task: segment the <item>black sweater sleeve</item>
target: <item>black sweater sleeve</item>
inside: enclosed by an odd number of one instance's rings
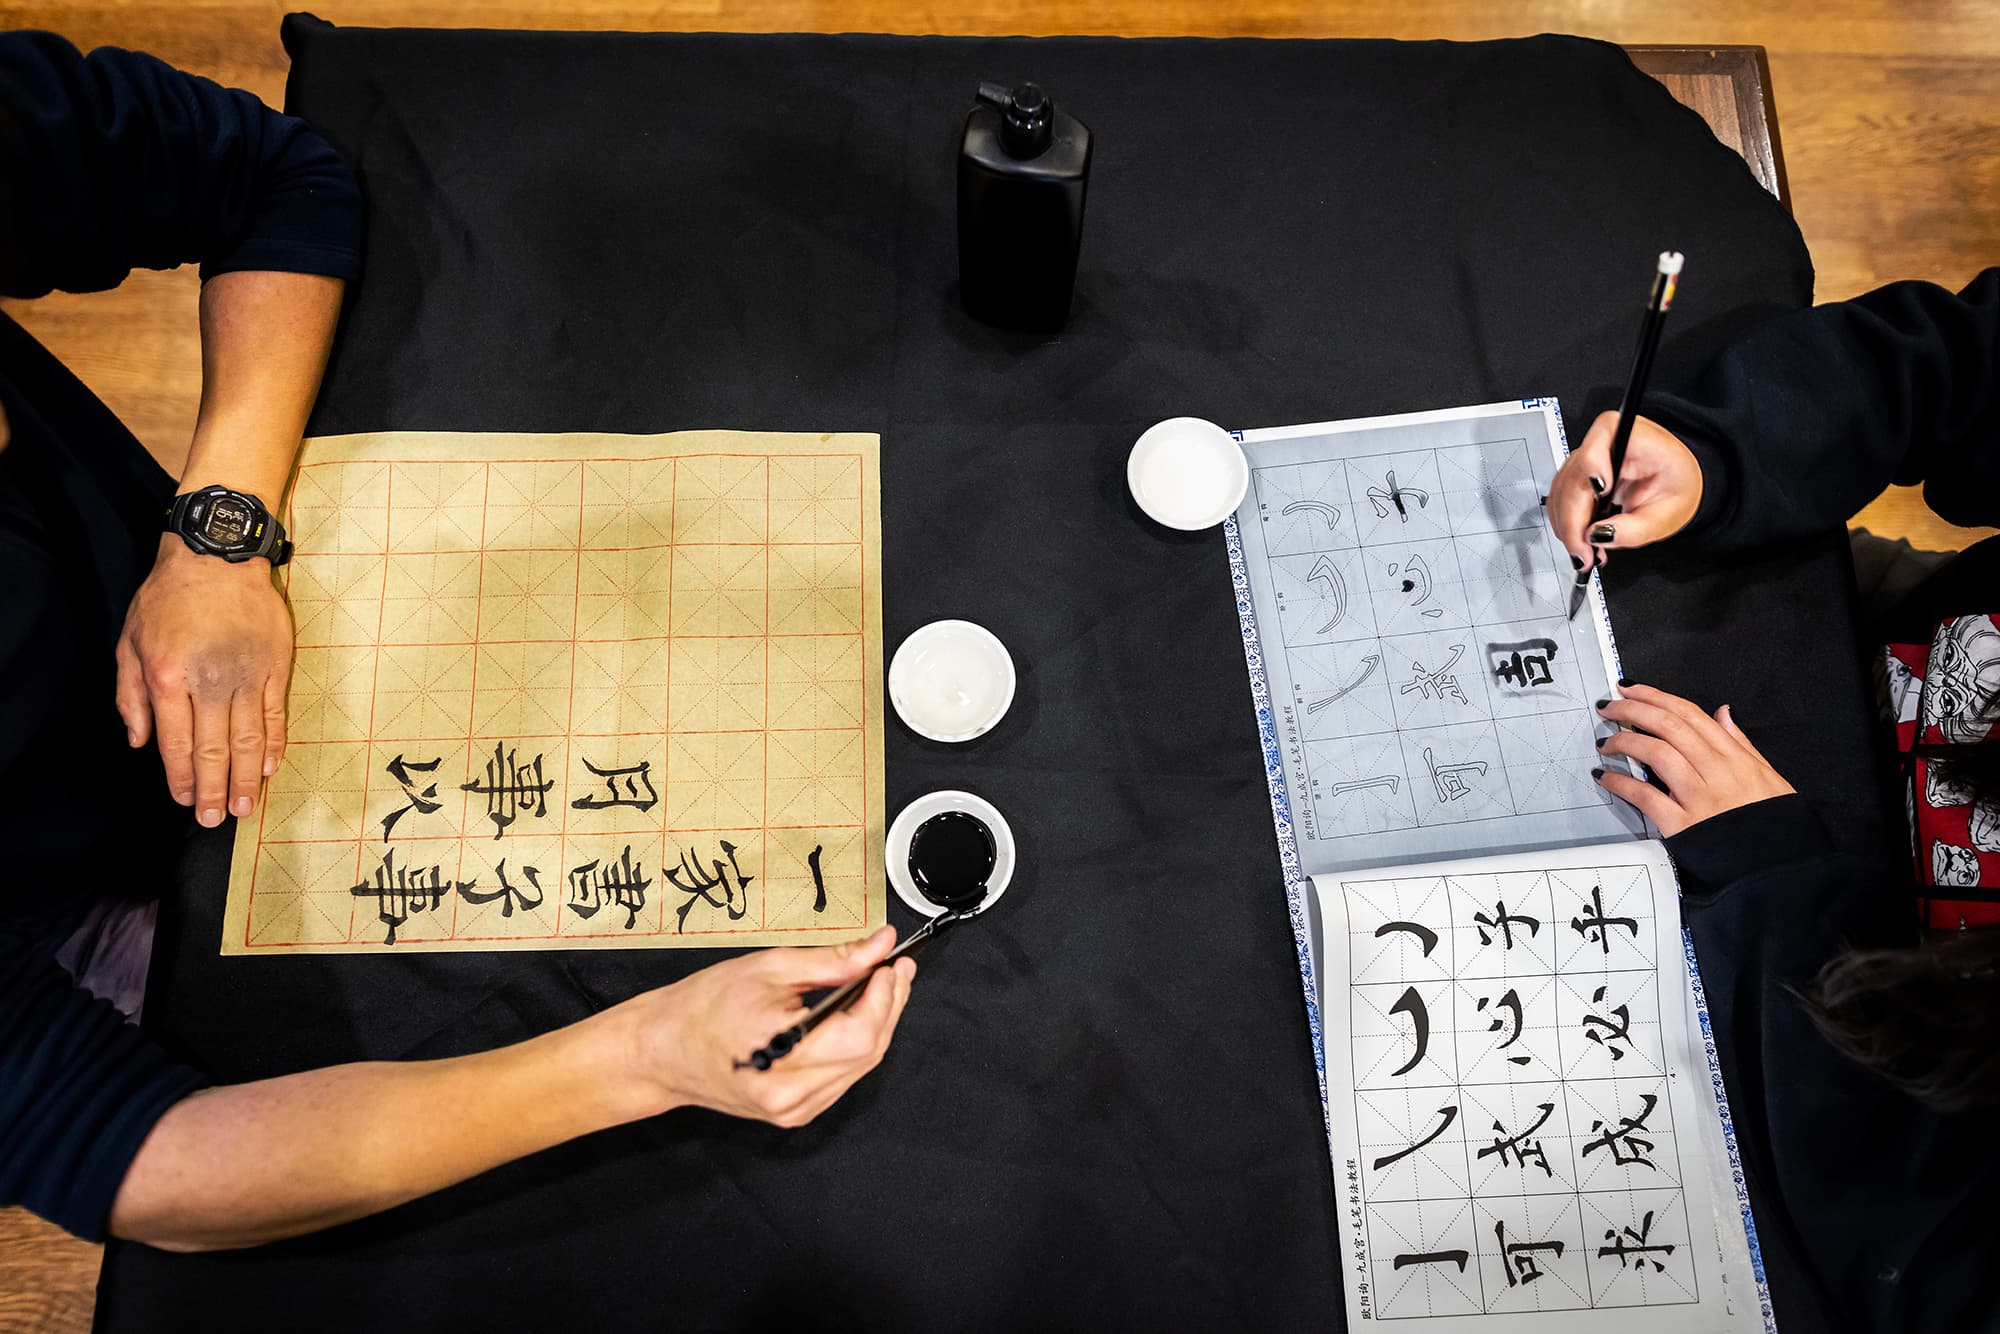
[[[1841,524],[1889,484],[1923,484],[1926,501],[1942,518],[1966,526],[2000,524],[2000,267],[1984,271],[1957,295],[1930,283],[1900,282],[1850,300],[1791,313],[1754,329],[1717,357],[1685,392],[1648,396],[1645,412],[1682,437],[1700,460],[1705,485],[1699,511],[1685,533],[1711,546],[1743,547],[1790,539]]]
[[[269,110],[254,95],[181,72],[147,55],[105,47],[85,57],[57,35],[32,31],[0,34],[0,294],[34,298],[52,290],[93,291],[115,287],[134,267],[167,268],[199,260],[204,276],[255,268],[353,278],[359,273],[361,204],[352,175],[327,143],[300,121]]]
[[[0,931],[0,1206],[22,1205],[85,1239],[102,1240],[116,1193],[147,1135],[169,1107],[208,1082],[199,1073],[168,1058],[108,1003],[79,990],[53,960]]]
[[[1835,1049],[1813,1026],[1796,995],[1843,946],[1897,944],[1894,922],[1909,921],[1911,909],[1887,870],[1835,852],[1823,827],[1804,799],[1793,794],[1739,808],[1692,827],[1666,842],[1683,882],[1683,919],[1692,932],[1745,1170],[1760,1197],[1757,1225],[1769,1260],[1805,1269],[1835,1329],[1920,1332],[2000,1329],[2000,1275],[1990,1261],[2000,1248],[1991,1201],[2000,1181],[1979,1117],[1941,1117]]]

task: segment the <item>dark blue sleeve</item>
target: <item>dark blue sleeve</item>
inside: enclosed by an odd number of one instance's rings
[[[148,1133],[170,1107],[207,1082],[199,1073],[170,1059],[110,1004],[83,991],[52,960],[11,934],[0,933],[0,1206],[21,1205],[87,1240],[102,1240],[119,1186]]]
[[[1957,294],[1930,283],[1903,281],[1855,298],[1788,314],[1752,330],[1724,352],[1683,392],[1648,396],[1645,412],[1680,435],[1700,461],[1705,485],[1700,508],[1685,533],[1711,546],[1744,547],[1785,540],[1841,525],[1889,484],[1922,484],[1929,507],[1953,523],[1968,526],[2000,525],[2000,267],[1986,270]]]
[[[175,69],[149,56],[105,47],[85,57],[61,37],[33,31],[0,34],[0,294],[34,298],[52,290],[91,291],[113,288],[135,267],[162,269],[199,261],[205,278],[233,270],[262,269],[355,278],[360,268],[361,202],[353,176],[328,144],[301,121],[270,110],[254,96]]]
[[[1917,1333],[1991,1326],[1963,1323],[1970,1312],[2000,1313],[2000,1270],[1989,1262],[2000,1243],[2000,1216],[1989,1206],[1997,1174],[1982,1116],[1937,1114],[1835,1049],[1815,1027],[1798,1000],[1823,965],[1847,946],[1893,945],[1914,938],[1906,875],[1839,853],[1806,800],[1795,793],[1727,811],[1665,840],[1683,884],[1683,918],[1692,935],[1742,1159],[1758,1203],[1757,1226],[1767,1262],[1808,1273],[1837,1329]]]

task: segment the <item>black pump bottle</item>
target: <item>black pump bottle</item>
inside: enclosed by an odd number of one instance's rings
[[[982,82],[977,103],[967,115],[958,162],[958,212],[961,301],[973,317],[1002,328],[1049,332],[1063,326],[1071,308],[1092,147],[1091,131],[1074,117],[1058,112],[1053,101],[1034,83],[1012,88]]]

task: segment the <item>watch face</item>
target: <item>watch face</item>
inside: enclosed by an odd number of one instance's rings
[[[253,523],[252,512],[241,502],[229,497],[219,497],[211,506],[203,521],[203,534],[210,542],[227,547],[239,545],[245,541]]]

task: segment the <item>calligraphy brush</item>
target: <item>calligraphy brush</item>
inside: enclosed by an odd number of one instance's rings
[[[791,1027],[777,1034],[763,1047],[752,1053],[748,1060],[734,1061],[734,1069],[753,1068],[763,1072],[790,1052],[825,1020],[854,1004],[877,969],[892,965],[899,958],[913,956],[945,927],[963,918],[969,910],[978,906],[976,902],[965,907],[952,909],[930,920],[860,976],[828,993]]]
[[[1681,252],[1660,253],[1629,380],[1619,411],[1610,451],[1610,477],[1594,504],[1590,520],[1592,531],[1604,520],[1620,512],[1621,507],[1613,501],[1626,452],[1667,313],[1670,308],[1685,259]],[[1572,621],[1584,603],[1596,566],[1594,562],[1577,573],[1567,614]]]

